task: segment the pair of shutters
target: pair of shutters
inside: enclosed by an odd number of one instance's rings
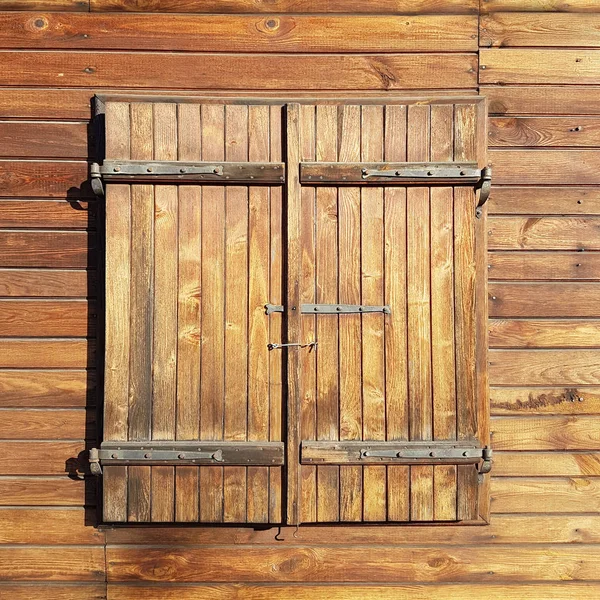
[[[184,99],[156,101],[117,98],[100,102],[105,122],[105,157],[100,171],[105,189],[106,235],[106,309],[103,443],[90,454],[95,472],[102,471],[104,519],[109,522],[265,523],[451,521],[477,520],[483,504],[481,474],[489,466],[486,380],[484,214],[476,216],[477,186],[485,163],[486,106],[482,97],[414,101],[298,103]]]

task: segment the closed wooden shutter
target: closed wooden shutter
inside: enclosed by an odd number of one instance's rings
[[[114,99],[105,103],[105,155],[102,167],[106,210],[106,334],[103,443],[91,458],[102,465],[104,520],[113,522],[296,523],[304,522],[473,521],[485,510],[484,447],[488,446],[486,359],[485,210],[476,215],[478,181],[485,166],[485,102],[482,98],[411,101],[297,103],[175,99],[161,102]]]

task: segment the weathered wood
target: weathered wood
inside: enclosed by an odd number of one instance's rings
[[[5,338],[0,340],[0,368],[76,368],[95,367],[95,340],[69,339],[47,339],[43,338],[37,339],[32,338],[26,339]]]
[[[491,214],[571,215],[588,214],[592,215],[600,214],[600,195],[595,187],[540,187],[536,186],[528,187],[503,187],[493,187],[489,201],[489,210]]]
[[[0,589],[9,596],[12,600],[36,600],[40,599],[49,600],[80,600],[83,593],[86,600],[106,600],[106,583],[71,583],[33,582],[31,583],[17,583],[13,584],[9,583],[0,584]]]
[[[293,52],[308,53],[331,52],[386,52],[477,51],[477,17],[463,15],[367,16],[352,15],[323,17],[312,15],[282,15],[272,16],[212,15],[204,16],[155,14],[89,14],[63,13],[40,15],[0,12],[0,42],[3,48],[157,50],[209,52]]]
[[[490,355],[490,385],[533,385],[576,386],[580,384],[596,385],[600,376],[600,352],[593,350],[491,350]]]
[[[2,9],[7,11],[11,10],[38,11],[42,10],[63,11],[83,11],[85,12],[89,10],[89,0],[5,0],[2,5]]]
[[[520,283],[494,282],[489,284],[489,315],[495,317],[600,317],[600,298],[598,294],[600,285],[591,282],[573,283]],[[575,297],[577,302],[572,302]]]
[[[1,527],[0,544],[65,545],[102,545],[105,541],[105,535],[96,528],[89,525],[95,517],[91,511],[80,508],[4,508],[0,509],[0,519]]]
[[[27,370],[0,370],[0,407],[4,408],[21,406],[40,408],[44,407],[61,408],[82,407],[88,404],[95,404],[96,382],[95,372],[81,370],[59,371],[53,370],[43,371],[31,369]]]
[[[104,551],[101,546],[80,546],[82,547],[32,548],[0,548],[0,580],[21,581],[103,581],[105,576],[105,566]]]
[[[0,269],[0,296],[7,297],[78,297],[95,296],[97,292],[97,279],[96,272],[87,270],[36,269],[28,268],[26,269]]]
[[[304,1],[300,4],[295,0],[274,0],[267,4],[250,0],[182,0],[102,0],[90,0],[90,8],[92,12],[101,11],[165,12],[216,13],[260,13],[265,12],[294,13],[298,12],[333,13],[402,13],[406,14],[437,13],[477,13],[477,0],[390,0],[370,1],[348,0]],[[62,0],[67,2],[72,0]]]
[[[168,586],[131,586],[115,583],[107,585],[112,600],[194,600],[199,597],[209,600],[223,600],[240,593],[246,600],[260,600],[267,594],[273,594],[282,600],[308,600],[325,595],[331,600],[360,600],[373,594],[382,600],[393,600],[404,597],[409,597],[414,600],[425,600],[442,596],[448,600],[479,600],[483,591],[489,600],[502,600],[508,597],[519,598],[523,600],[595,600],[600,592],[600,586],[595,583],[578,583],[570,582],[562,585],[552,584],[488,584],[484,587],[480,584],[449,584],[371,585],[330,585],[306,584],[293,586],[248,584],[192,585],[183,587],[175,585]],[[69,597],[52,597],[47,600],[73,600]],[[23,600],[20,596],[15,600]]]
[[[53,51],[37,52],[7,52],[0,53],[0,67],[5,75],[5,84],[15,86],[46,86],[55,84],[58,76],[67,87],[102,87],[205,89],[247,89],[360,90],[415,89],[472,88],[476,86],[476,55],[471,53],[423,54],[324,55],[306,56],[293,55],[158,53],[151,55],[136,53],[68,52]],[[5,179],[0,170],[0,183]],[[421,77],[414,77],[414,72],[419,72]]]
[[[597,87],[569,85],[561,86],[545,86],[543,95],[539,93],[539,86],[514,86],[506,87],[494,85],[483,85],[480,92],[488,97],[490,115],[520,115],[524,114],[559,115],[600,115],[600,101]]]
[[[600,487],[598,478],[585,478],[581,477],[569,478],[509,478],[500,477],[492,479],[492,507],[495,512],[510,513],[537,513],[542,505],[546,514],[558,513],[597,512],[600,507]]]
[[[374,560],[366,561],[364,548],[321,548],[317,551],[311,548],[239,547],[230,549],[231,565],[228,570],[222,570],[222,557],[216,556],[212,548],[173,549],[166,556],[163,548],[145,548],[107,547],[108,576],[111,581],[137,581],[141,580],[190,582],[199,581],[223,582],[248,581],[326,582],[362,581],[366,578],[379,581],[396,582],[405,580],[422,581],[450,580],[455,582],[469,581],[476,577],[482,581],[527,581],[533,578],[542,581],[560,581],[566,577],[580,581],[595,580],[600,559],[594,545],[575,547],[552,545],[541,548],[529,547],[490,547],[480,553],[481,547],[429,548],[417,548],[389,547]],[[166,569],[156,569],[155,565],[159,559]],[[452,571],[448,574],[448,561],[452,562]],[[473,560],[473,552],[478,552],[478,561]]]
[[[543,388],[497,387],[491,389],[490,398],[492,414],[499,415],[548,414],[600,414],[600,388],[582,386],[569,388],[549,387]]]
[[[78,440],[76,441],[8,441],[0,442],[0,472],[4,475],[59,475],[65,477],[66,472],[85,471],[85,445],[84,441]],[[79,435],[83,437],[83,428]],[[32,481],[34,487],[37,481]]]
[[[86,123],[66,123],[10,121],[0,121],[0,156],[5,157],[63,158],[86,158],[88,154],[88,136]],[[0,13],[0,23],[2,20],[2,13]],[[12,13],[17,15],[23,13]]]
[[[523,11],[542,12],[589,12],[593,13],[598,12],[598,7],[595,0],[496,0],[484,0],[480,5],[481,12]]]
[[[600,146],[600,119],[593,117],[498,117],[490,119],[489,143],[491,146],[504,147],[595,147]]]
[[[494,477],[508,476],[525,477],[562,477],[585,476],[600,476],[600,454],[587,452],[562,452],[552,451],[547,453],[537,452],[512,452],[502,451],[494,454]]]
[[[0,477],[0,506],[82,506],[90,504],[95,499],[85,490],[85,481],[81,479],[71,479],[65,476],[64,469],[64,457],[62,457],[63,465],[61,475],[57,477]]]
[[[0,439],[6,440],[10,439],[21,440],[42,440],[46,439],[61,440],[83,439],[86,437],[87,429],[94,426],[94,415],[92,411],[86,414],[86,410],[78,409],[60,409],[50,410],[28,409],[4,409],[2,413],[2,421],[0,421]]]
[[[494,280],[588,280],[592,281],[600,279],[600,254],[594,253],[566,252],[554,252],[550,255],[545,252],[493,252],[488,255],[488,269],[489,277]]]
[[[600,334],[600,321],[578,320],[546,320],[522,319],[516,320],[502,319],[504,320],[495,319],[490,322],[490,347],[501,348],[572,348],[597,347]]]
[[[0,227],[4,228],[13,227],[23,228],[27,227],[78,229],[93,228],[96,224],[97,206],[95,202],[54,200],[0,200]]]
[[[541,416],[537,417],[495,417],[491,423],[491,432],[494,449],[501,450],[595,450],[600,448],[600,418],[596,416]]]
[[[73,337],[91,337],[95,335],[96,331],[97,312],[95,306],[90,305],[86,300],[0,300],[0,333],[4,336],[27,337],[50,337],[54,336]]]
[[[600,14],[563,14],[535,12],[537,13],[500,12],[481,17],[480,28],[480,44],[485,47],[600,47],[600,36],[598,32],[600,21]]]
[[[600,84],[599,68],[600,62],[600,53],[596,50],[580,50],[516,49],[480,49],[480,82],[486,84],[494,83],[509,84],[513,83],[524,84]]]

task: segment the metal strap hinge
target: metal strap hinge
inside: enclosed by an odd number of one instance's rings
[[[390,306],[366,305],[330,304],[301,304],[301,314],[345,314],[378,313],[391,314]],[[265,310],[267,315],[274,313],[283,313],[285,308],[281,305],[265,304]]]

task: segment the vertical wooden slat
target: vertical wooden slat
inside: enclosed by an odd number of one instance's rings
[[[244,186],[228,186],[226,190],[225,247],[226,302],[225,311],[225,392],[224,439],[234,441],[245,441],[247,432],[247,358],[248,340],[247,336],[248,290],[248,188]],[[245,162],[248,158],[248,108],[244,106],[225,106],[225,160]],[[246,518],[246,468],[239,466],[224,467],[224,507],[223,520],[227,522],[244,522]]]
[[[298,303],[314,303],[316,298],[315,212],[316,208],[316,189],[310,186],[305,186],[296,192],[300,194],[299,202],[300,220],[299,229],[299,251],[300,255],[297,259],[300,263]],[[316,156],[315,124],[316,118],[316,107],[312,105],[303,105],[290,109],[295,118],[299,120],[299,132],[288,131],[288,204],[291,198],[291,176],[295,185],[300,186],[289,152],[297,152],[291,156],[297,161],[314,161]],[[299,362],[300,430],[302,439],[316,440],[316,363],[317,351],[300,353]],[[301,470],[301,521],[306,522],[315,522],[317,518],[316,467],[311,465],[302,465]],[[316,317],[311,315],[298,316],[300,327],[297,339],[307,341],[316,340]],[[298,133],[300,150],[294,150],[290,145],[290,135]],[[288,207],[288,233],[290,229],[290,211],[293,207]],[[294,268],[289,257],[287,269]],[[292,275],[288,273],[288,295],[290,282]],[[288,423],[289,428],[295,427],[294,423]],[[288,331],[291,326],[288,319]],[[292,464],[289,460],[288,467]]]
[[[471,187],[455,187],[455,219],[454,223],[455,273],[455,329],[456,363],[457,425],[457,439],[462,440],[473,439],[477,433],[475,385],[475,367],[476,361],[475,340],[475,196]],[[454,161],[477,160],[477,141],[476,132],[477,114],[474,104],[456,105],[455,111],[454,152]],[[459,466],[457,477],[457,511],[459,519],[466,520],[477,518],[477,506],[478,482],[476,469],[471,466]]]
[[[438,440],[456,440],[456,404],[454,338],[454,292],[453,235],[454,231],[453,214],[453,189],[449,187],[431,187],[431,327],[433,391],[433,439]],[[431,106],[431,160],[435,162],[453,161],[453,104]],[[456,466],[434,466],[434,520],[456,520]]]
[[[105,267],[107,272],[105,297],[106,303],[106,342],[104,386],[105,390],[104,417],[104,440],[127,440],[129,389],[130,275],[131,204],[130,202],[130,185],[114,185],[107,188],[105,203],[106,219],[106,246]],[[103,489],[103,516],[106,521],[127,521],[127,467],[112,466],[104,468]],[[106,118],[106,150],[109,156],[119,159],[130,159],[130,126],[129,103],[114,103],[107,107]]]
[[[317,316],[317,338],[318,344],[316,349],[317,363],[317,440],[335,440],[339,438],[338,347],[338,317],[329,315],[322,317]],[[317,191],[316,206],[316,279],[317,303],[337,303],[338,289],[337,191],[336,187],[319,187]],[[317,521],[326,522],[339,520],[339,466],[317,466]],[[316,114],[316,160],[321,161],[335,161],[337,157],[337,107],[330,105],[317,105]]]
[[[178,186],[156,185],[154,192],[154,257],[153,368],[152,440],[175,440],[175,425],[177,382],[177,303],[178,275]],[[158,103],[153,105],[154,117],[154,160],[177,160],[177,108],[176,104]],[[151,493],[151,521],[173,521],[174,509],[174,466],[154,466],[152,470]]]
[[[201,237],[202,269],[201,284],[203,291],[201,307],[202,331],[201,367],[201,402],[200,437],[204,440],[222,440],[223,433],[225,337],[224,333],[225,319],[225,194],[223,186],[204,186],[202,193],[202,226]],[[200,467],[200,519],[204,522],[221,522],[223,518],[223,468],[218,466]],[[202,129],[202,160],[224,160],[224,106],[204,104],[201,109]]]
[[[385,440],[385,397],[384,350],[385,346],[384,333],[384,317],[382,313],[362,314],[363,440]],[[361,190],[361,270],[362,304],[371,305],[382,305],[384,296],[383,201],[383,187],[369,187]],[[383,160],[384,118],[384,107],[375,105],[362,106],[361,132],[361,159],[366,162],[377,162]],[[387,516],[386,497],[386,466],[369,466],[363,468],[364,486],[364,496],[363,517],[365,521],[385,521]]]
[[[339,320],[340,440],[360,440],[362,436],[362,397],[360,364],[362,356],[361,337],[361,315],[348,314]],[[360,272],[360,189],[350,187],[340,187],[338,191],[339,214],[338,221],[339,255],[339,303],[360,304],[361,277]],[[358,466],[340,466],[340,521],[362,521],[362,468]],[[340,144],[338,161],[343,162],[358,162],[360,158],[361,107],[348,105],[338,108],[339,118]]]
[[[149,440],[151,436],[152,398],[153,388],[152,375],[153,324],[154,254],[154,185],[131,185],[131,270],[129,388],[129,440]],[[150,103],[131,103],[130,108],[131,130],[131,160],[153,160],[153,109]],[[136,466],[128,469],[129,484],[128,511],[128,520],[143,522],[150,521],[151,466]]]
[[[283,304],[283,195],[281,186],[271,186],[270,194],[270,301],[275,304]],[[283,353],[279,352],[269,354],[270,409],[269,436],[270,441],[281,441],[283,437],[282,427],[283,409]],[[269,522],[279,524],[282,520],[282,467],[269,467]],[[282,110],[280,106],[270,106],[270,161],[279,163],[282,159]],[[282,340],[282,313],[275,313],[269,317],[269,338],[271,342]]]
[[[201,186],[179,186],[178,225],[178,288],[177,323],[178,333],[177,356],[177,391],[176,440],[193,440],[199,438],[200,382],[200,353],[201,243]],[[196,522],[199,517],[198,467],[175,467],[175,520],[182,522]],[[193,104],[178,104],[178,161],[192,161],[201,159],[200,106]]]
[[[432,436],[432,402],[430,277],[430,208],[429,187],[412,187],[407,190],[407,261],[408,339],[409,423],[411,440],[429,440]],[[429,161],[430,106],[410,105],[408,111],[407,158],[409,162]],[[425,465],[411,467],[411,521],[431,520],[433,516],[433,467]]]
[[[384,215],[385,233],[385,303],[391,307],[391,314],[385,317],[385,348],[386,412],[387,440],[408,440],[409,431],[408,427],[407,334],[406,265],[406,188],[389,186],[384,192],[385,211]],[[391,521],[408,521],[410,517],[410,469],[406,466],[389,465],[387,469],[387,503],[388,507],[387,518]],[[388,105],[386,109],[385,124],[385,160],[392,162],[406,162],[407,108],[402,105]]]
[[[286,199],[287,261],[286,270],[286,308],[287,340],[299,339],[301,332],[300,287],[303,262],[300,222],[303,199],[300,194],[299,172],[300,152],[300,108],[298,104],[288,104],[286,108],[286,156],[287,170]],[[299,442],[301,426],[300,417],[300,384],[299,377],[301,370],[300,353],[292,350],[287,357],[287,447],[286,451],[287,473],[287,491],[286,522],[291,525],[300,523],[302,515],[300,510],[301,488],[299,457]]]
[[[269,440],[269,358],[268,354],[269,316],[265,314],[264,306],[269,300],[269,232],[270,228],[269,207],[269,189],[265,187],[252,186],[249,190],[249,352],[248,379],[248,440],[253,441]],[[247,472],[248,498],[248,520],[257,523],[268,521],[268,467],[249,467]],[[269,161],[269,106],[249,106],[249,161]]]

